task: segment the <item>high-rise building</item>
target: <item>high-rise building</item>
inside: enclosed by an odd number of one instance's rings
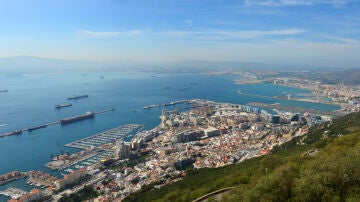
[[[280,122],[280,116],[276,115],[273,115],[272,118],[271,122],[275,124],[279,124]]]
[[[122,140],[118,139],[117,141],[116,139],[116,150],[115,155],[116,153],[115,157],[118,159],[125,159],[130,158],[130,156],[131,144],[127,142],[125,142]]]
[[[199,133],[201,132],[189,130],[188,131],[184,131],[180,133],[176,134],[176,138],[177,142],[182,142],[180,143],[188,142],[192,141],[199,140],[201,134]]]

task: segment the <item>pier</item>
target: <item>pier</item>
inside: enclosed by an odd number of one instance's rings
[[[46,128],[48,126],[59,124],[62,122],[60,121],[65,119],[62,119],[60,120],[43,124],[30,127],[22,129],[19,129],[11,132],[5,133],[0,135],[0,138],[9,136],[18,135],[23,134],[21,133],[28,131],[26,132],[31,132],[35,130],[41,129],[42,128]],[[106,109],[108,110],[97,111],[99,112],[94,112],[94,115],[100,114],[113,111],[116,109]],[[66,119],[68,118],[64,118]]]

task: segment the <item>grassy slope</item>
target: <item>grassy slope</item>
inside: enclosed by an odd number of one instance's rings
[[[232,165],[221,168],[213,169],[190,170],[185,178],[179,182],[156,189],[151,186],[147,186],[144,190],[131,195],[124,201],[190,201],[210,192],[223,188],[233,186],[239,187],[228,194],[224,201],[345,201],[354,201],[360,197],[360,150],[360,113],[355,113],[340,118],[331,123],[326,123],[320,126],[310,129],[308,134],[302,138],[298,138],[278,148],[270,155],[251,159],[239,164]],[[303,156],[304,153],[318,147],[320,151],[314,158],[307,155]],[[328,139],[321,138],[324,131],[328,131],[329,137]],[[307,144],[299,146],[299,141]],[[337,138],[338,135],[346,135],[347,136]]]

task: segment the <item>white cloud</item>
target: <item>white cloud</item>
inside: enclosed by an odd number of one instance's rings
[[[335,7],[343,6],[352,1],[350,0],[245,0],[243,4],[246,6],[266,6],[270,7],[289,6],[309,6],[317,4],[326,4],[331,5]]]
[[[122,38],[135,37],[141,35],[148,37],[155,37],[178,38],[185,38],[190,40],[209,39],[219,39],[223,40],[236,39],[250,39],[261,38],[269,36],[280,36],[295,35],[300,34],[305,32],[305,30],[299,29],[292,29],[268,30],[230,30],[206,29],[200,29],[192,31],[185,30],[181,30],[159,31],[158,32],[150,31],[144,32],[140,30],[116,31],[101,31],[81,30],[76,33],[79,39],[97,39],[118,38]]]
[[[272,64],[305,64],[311,66],[347,67],[359,67],[360,59],[355,53],[360,52],[360,44],[327,43],[296,40],[288,40],[274,41],[266,43],[256,43],[252,44],[248,43],[223,43],[216,46],[216,48],[196,47],[192,47],[196,50],[192,50],[188,47],[184,47],[183,50],[173,50],[172,52],[182,56],[183,58],[190,59],[217,60],[230,60],[251,61],[262,62]],[[174,45],[173,47],[179,47]]]
[[[137,30],[119,31],[97,31],[85,30],[81,30],[77,32],[77,35],[82,39],[94,39],[109,38],[128,37],[137,36],[142,34],[142,32],[141,30]]]
[[[348,38],[339,37],[333,36],[324,36],[324,38],[331,39],[341,43],[350,44],[360,44],[360,41],[356,39]]]
[[[189,26],[192,27],[193,25],[193,24],[192,20],[188,20],[190,19],[186,20],[185,19],[185,23]]]
[[[269,36],[278,36],[295,35],[300,34],[305,32],[305,30],[299,29],[283,29],[281,30],[244,30],[240,31],[224,30],[210,30],[188,31],[184,31],[180,30],[172,31],[167,31],[159,33],[159,35],[163,36],[172,37],[202,37],[213,38],[218,37],[224,39],[240,39],[259,38]]]
[[[214,33],[221,35],[233,37],[238,38],[255,38],[269,36],[294,35],[299,34],[305,32],[304,30],[298,29],[284,29],[282,30],[266,30],[264,31],[260,30],[240,31],[217,31]]]

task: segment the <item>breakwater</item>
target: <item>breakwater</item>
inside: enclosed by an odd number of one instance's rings
[[[18,129],[14,131],[5,133],[0,135],[0,138],[10,136],[23,134],[21,133],[26,132],[32,132],[32,131],[47,127],[47,126],[59,124],[60,124],[61,122],[62,126],[65,121],[67,124],[72,123],[83,120],[88,117],[82,118],[80,117],[84,117],[84,115],[77,115],[72,117],[62,119],[58,121],[51,122],[26,128],[22,129]],[[113,111],[116,109],[107,109],[105,110],[104,110],[96,112],[91,112],[91,115],[93,116],[88,116],[92,118],[97,114],[100,114]],[[86,113],[85,115],[87,115]],[[78,116],[79,118],[77,118]]]

